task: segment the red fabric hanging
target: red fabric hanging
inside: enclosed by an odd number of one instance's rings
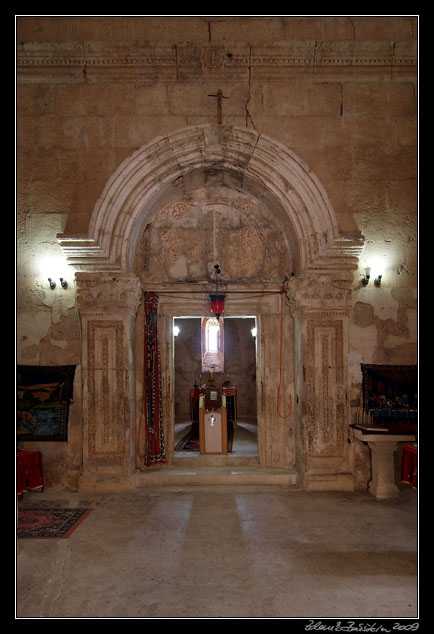
[[[166,462],[161,394],[161,379],[160,358],[158,338],[157,319],[158,297],[155,293],[146,293],[144,302],[145,322],[145,373],[143,407],[144,407],[146,432],[145,461],[146,465]]]

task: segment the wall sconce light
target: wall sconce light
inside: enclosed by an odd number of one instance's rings
[[[173,333],[174,337],[177,337],[179,335],[180,329],[178,326],[174,326],[173,329]]]
[[[52,278],[48,278],[49,284],[51,289],[54,290],[56,287],[56,283],[54,279]],[[58,279],[60,279],[60,283],[63,289],[66,289],[68,285],[66,280],[62,277]]]
[[[365,274],[362,280],[362,284],[365,286],[368,285],[370,278],[370,273],[371,269],[369,267],[365,269]]]
[[[251,329],[251,334],[253,338],[256,338],[257,334],[257,328],[255,327]]]
[[[376,272],[376,276],[374,280],[374,285],[378,288],[381,284],[382,279],[383,275],[382,274],[382,269],[381,265],[379,265],[374,267],[374,271]],[[362,279],[362,284],[366,287],[369,283],[371,275],[371,269],[372,268],[369,267],[365,268],[365,273]],[[378,272],[379,269],[381,272]]]

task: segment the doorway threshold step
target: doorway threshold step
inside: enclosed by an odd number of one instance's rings
[[[230,467],[249,466],[260,466],[259,456],[257,455],[211,454],[207,454],[187,453],[185,454],[178,453],[173,457],[172,464],[173,466],[180,467],[198,468],[208,466],[217,467],[232,466]]]
[[[228,466],[224,467],[212,466],[190,467],[170,466],[165,468],[151,469],[136,474],[136,487],[157,486],[209,486],[232,485],[267,485],[296,486],[296,474],[294,470],[271,467],[251,466]]]

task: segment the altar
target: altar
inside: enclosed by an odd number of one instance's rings
[[[237,418],[237,395],[238,391],[236,387],[228,386],[222,386],[222,394],[226,397],[227,420],[229,426],[236,426]],[[203,391],[204,390],[196,385],[190,390],[189,396],[190,402],[190,417],[193,425],[197,425],[199,421],[199,398]]]
[[[416,434],[409,434],[404,432],[400,434],[386,431],[376,431],[364,429],[354,425],[353,428],[355,437],[360,441],[367,444],[371,451],[372,478],[368,485],[368,489],[371,494],[378,499],[396,498],[400,497],[400,492],[395,480],[394,452],[401,443],[407,444],[416,441]]]

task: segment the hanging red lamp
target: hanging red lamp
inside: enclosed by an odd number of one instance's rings
[[[215,314],[216,318],[219,319],[221,314],[225,311],[224,310],[225,295],[220,295],[212,294],[214,295],[210,295],[210,306],[211,312]]]
[[[214,267],[215,271],[215,286],[216,284],[215,292],[209,296],[210,300],[210,308],[212,313],[219,319],[224,310],[225,295],[219,292],[219,275],[221,275],[221,271],[220,267],[217,263]]]

